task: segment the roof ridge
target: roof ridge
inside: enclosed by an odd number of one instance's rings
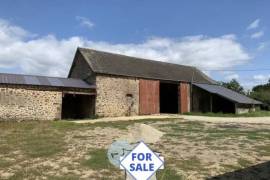
[[[87,64],[88,62],[88,64],[93,71],[94,71],[94,70],[91,60],[89,60],[87,56],[84,55],[84,53],[81,53],[80,50],[88,50],[86,48],[78,47],[77,48],[77,52],[75,53],[79,52],[82,56],[86,62]]]
[[[209,81],[213,83],[213,84],[217,84],[217,81],[214,80],[200,70],[198,68],[194,67],[193,68],[198,72],[205,78]]]
[[[194,66],[186,65],[173,63],[169,62],[160,61],[156,60],[143,58],[139,57],[131,56],[118,53],[116,53],[105,51],[98,50],[90,48],[78,47],[79,50],[83,50],[92,51],[99,53],[104,53],[112,55],[121,56],[131,58],[134,60],[148,61],[156,63],[165,64],[180,66],[184,67],[193,68],[197,68]]]
[[[191,66],[172,63],[154,60],[144,59],[146,58],[134,57],[116,53],[106,52],[89,48],[77,47],[79,53],[83,55],[83,57],[88,64],[90,66],[94,73],[108,74],[113,75],[121,75],[125,76],[155,79],[166,80],[171,79],[172,81],[201,82],[205,82],[214,83],[214,80],[207,76],[201,71],[196,68],[195,66]],[[191,80],[192,76],[195,78]]]

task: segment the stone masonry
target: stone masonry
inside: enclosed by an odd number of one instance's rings
[[[235,113],[238,114],[242,114],[250,112],[255,112],[256,110],[255,106],[242,104],[235,104]]]
[[[135,78],[119,77],[112,76],[106,75],[96,75],[96,86],[97,90],[96,103],[96,116],[105,116],[109,117],[124,116],[139,115],[139,80]]]
[[[5,86],[0,86],[0,116],[1,120],[46,120],[61,119],[62,92],[49,90],[44,90],[45,88],[40,89],[37,87],[29,89],[22,86],[13,87]]]

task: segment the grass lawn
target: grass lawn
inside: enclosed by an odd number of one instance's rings
[[[270,111],[254,111],[256,112],[251,112],[242,114],[238,114],[222,113],[209,113],[211,112],[206,113],[194,112],[185,113],[185,115],[192,115],[201,116],[218,117],[265,117],[269,116],[270,118]]]
[[[195,179],[203,179],[260,163],[270,161],[270,125],[217,124],[188,121],[181,119],[168,119],[164,120],[156,119],[146,119],[135,121],[120,121],[104,123],[86,124],[77,124],[66,121],[12,122],[0,122],[0,179],[82,179],[123,179],[123,172],[111,165],[106,157],[107,149],[112,142],[128,134],[130,128],[136,123],[144,123],[152,126],[166,133],[159,142],[148,145],[155,151],[161,152],[165,159],[166,165],[164,170],[158,172],[158,178],[162,180]]]

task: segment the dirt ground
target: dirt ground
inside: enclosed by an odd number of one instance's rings
[[[259,124],[269,124],[270,126],[270,116],[258,117],[212,117],[206,116],[190,115],[170,114],[158,114],[154,115],[150,115],[136,116],[132,116],[126,117],[128,116],[120,117],[116,117],[108,118],[108,117],[96,119],[96,120],[91,119],[89,120],[77,120],[72,122],[79,123],[88,123],[105,122],[124,121],[130,121],[144,119],[182,119],[194,121],[212,122],[215,123],[240,123]]]
[[[211,178],[218,175],[270,161],[270,124],[228,122],[200,121],[194,121],[177,118],[166,119],[142,119],[135,121],[125,121],[103,122],[92,124],[77,124],[62,121],[58,122],[40,122],[0,123],[0,179],[123,179],[123,172],[111,166],[107,160],[106,153],[109,146],[113,141],[130,137],[130,133],[140,124],[146,124],[164,133],[160,140],[148,144],[153,150],[161,153],[165,158],[165,170],[159,172],[159,179],[202,179]]]

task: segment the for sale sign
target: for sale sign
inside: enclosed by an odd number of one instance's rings
[[[140,142],[128,155],[121,160],[120,165],[131,175],[137,180],[146,180],[150,178],[155,172],[163,166],[164,162],[161,158],[148,147],[144,142]]]

